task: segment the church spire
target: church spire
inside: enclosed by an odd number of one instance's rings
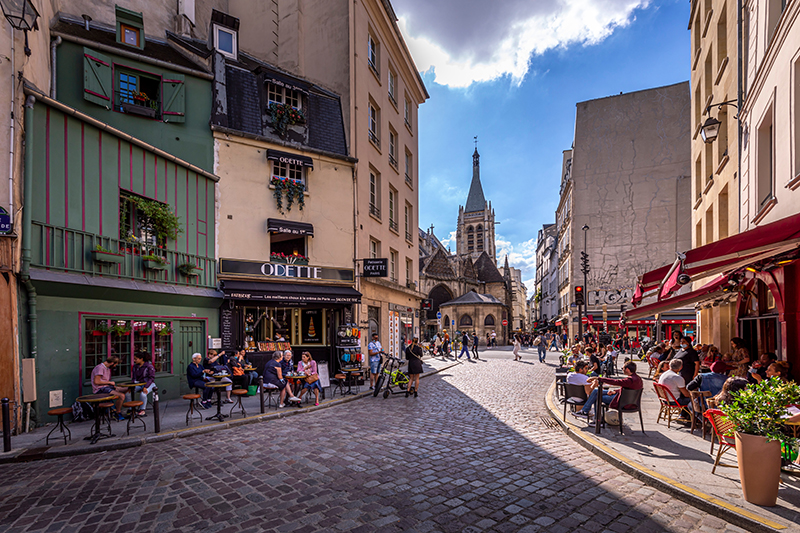
[[[465,208],[465,213],[482,211],[486,208],[486,203],[480,179],[480,156],[477,150],[477,139],[473,157],[473,174],[469,192]]]

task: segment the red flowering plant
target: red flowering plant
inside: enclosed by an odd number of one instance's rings
[[[289,125],[306,124],[306,118],[302,110],[296,109],[287,104],[279,104],[274,102],[269,104],[268,109],[272,126],[279,135],[284,136]]]
[[[279,212],[283,215],[283,196],[285,191],[287,201],[285,209],[290,210],[296,199],[300,210],[303,210],[305,202],[304,194],[305,188],[303,182],[278,176],[272,176],[270,183],[274,188],[273,194]]]
[[[280,252],[273,252],[270,256],[270,262],[293,264],[308,264],[308,257],[298,253],[288,254],[284,254]]]

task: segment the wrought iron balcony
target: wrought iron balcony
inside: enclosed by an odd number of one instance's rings
[[[216,263],[214,259],[162,248],[154,247],[37,222],[32,222],[32,266],[96,276],[212,288],[216,287]],[[142,258],[150,255],[159,256],[163,261],[148,261]]]
[[[380,209],[374,204],[370,204],[369,209],[369,213],[379,219],[381,218]]]

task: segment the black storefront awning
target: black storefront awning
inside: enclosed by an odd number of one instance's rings
[[[277,161],[288,164],[292,164],[300,166],[305,166],[314,169],[313,160],[311,157],[275,150],[267,149],[267,159],[273,161]]]
[[[347,305],[360,302],[361,294],[350,286],[323,285],[279,283],[266,283],[232,280],[226,280],[221,283],[225,299],[261,303],[270,303],[278,305],[334,304]]]
[[[267,231],[270,233],[275,233],[295,235],[303,235],[314,236],[314,229],[312,224],[286,220],[269,218],[267,222]]]

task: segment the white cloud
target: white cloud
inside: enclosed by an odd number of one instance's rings
[[[531,56],[541,54],[549,50],[573,44],[593,45],[601,42],[617,28],[627,26],[633,19],[635,9],[647,7],[649,0],[505,0],[490,2],[483,0],[394,0],[400,26],[419,70],[427,72],[433,69],[437,83],[454,87],[467,87],[473,83],[490,81],[507,75],[519,86],[529,69]]]
[[[451,231],[446,239],[444,239],[440,240],[440,241],[445,248],[452,246],[454,247],[456,243],[456,231]]]
[[[508,254],[509,266],[522,270],[522,279],[528,291],[528,297],[532,296],[536,269],[536,237],[515,245],[498,234],[495,241],[497,250],[498,265],[504,265],[505,257]]]

